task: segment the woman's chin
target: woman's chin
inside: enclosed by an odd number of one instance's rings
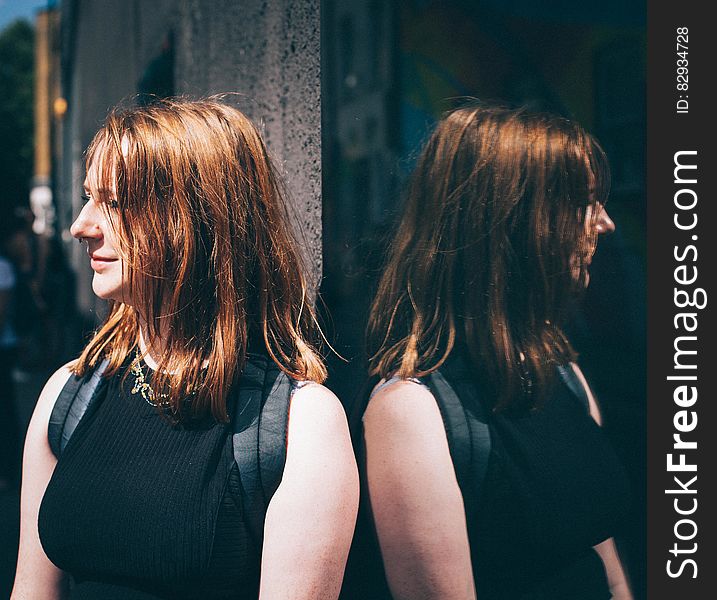
[[[120,287],[112,285],[108,285],[104,282],[95,274],[92,284],[92,288],[95,295],[99,298],[105,300],[111,300],[120,301],[121,296],[122,296]]]

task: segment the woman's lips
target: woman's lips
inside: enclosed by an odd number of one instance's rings
[[[117,261],[119,259],[113,258],[102,257],[96,256],[90,256],[90,265],[93,270],[98,272],[104,270],[109,267],[110,264]]]

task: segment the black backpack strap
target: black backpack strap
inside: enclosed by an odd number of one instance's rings
[[[286,460],[286,456],[288,433],[288,416],[293,387],[291,379],[271,362],[266,372],[264,383],[264,403],[260,419],[259,436],[259,460],[261,481],[267,505],[276,491],[281,481]]]
[[[478,509],[479,491],[487,470],[491,448],[491,438],[486,416],[481,404],[477,397],[477,388],[458,371],[451,369],[446,365],[424,379],[437,401],[445,425],[449,447],[457,479],[462,492],[467,519]],[[445,371],[450,380],[443,374],[441,370]]]
[[[265,518],[269,502],[281,480],[286,457],[286,447],[288,412],[291,393],[291,383],[288,377],[271,363],[268,357],[253,354],[247,356],[240,380],[232,422],[233,426],[233,454],[238,468],[243,497],[242,502],[247,523],[258,550],[261,551]]]
[[[72,375],[60,392],[53,408],[48,425],[48,439],[52,452],[57,458],[61,455],[80,421],[90,407],[95,402],[104,386],[102,377],[109,363],[109,359],[104,359],[90,375],[82,378]]]
[[[587,392],[581,381],[580,381],[571,365],[558,365],[557,370],[560,378],[570,391],[585,409],[588,414],[590,414],[590,404]]]
[[[348,421],[351,437],[355,451],[361,447],[363,442],[363,416],[367,408],[372,391],[381,379],[380,375],[373,375],[366,380],[358,389],[350,403],[350,409],[347,411],[348,415]]]

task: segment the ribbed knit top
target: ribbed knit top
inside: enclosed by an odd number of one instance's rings
[[[104,398],[92,406],[77,428],[59,460],[41,503],[38,532],[44,549],[51,561],[73,577],[72,599],[132,600],[166,598],[257,598],[261,553],[254,547],[243,515],[239,478],[232,451],[232,426],[209,418],[189,426],[175,426],[139,394],[130,393],[135,381],[131,373],[123,380],[126,367],[109,382]],[[145,380],[149,380],[152,372],[144,365]]]

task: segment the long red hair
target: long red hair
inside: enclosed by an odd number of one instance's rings
[[[404,212],[372,307],[368,333],[372,346],[371,372],[386,377],[397,373],[400,377],[424,376],[441,366],[458,342],[464,345],[477,367],[493,385],[497,408],[528,400],[532,405],[549,388],[556,366],[574,359],[574,352],[563,330],[574,297],[586,286],[586,262],[595,242],[590,219],[595,219],[600,211],[587,209],[606,199],[609,186],[609,171],[606,157],[596,140],[576,123],[553,115],[475,104],[455,110],[440,121],[422,153],[408,185]]]
[[[244,114],[216,98],[197,100],[161,100],[149,106],[113,110],[90,144],[86,154],[91,193],[102,204],[117,234],[134,305],[112,301],[108,316],[75,363],[74,372],[82,377],[104,358],[109,358],[108,376],[116,372],[138,346],[140,318],[146,323],[149,345],[161,335],[163,351],[151,381],[155,394],[166,394],[176,416],[187,416],[185,399],[191,396],[191,416],[211,413],[217,420],[227,420],[226,400],[229,389],[241,373],[249,345],[265,350],[276,364],[293,378],[323,382],[327,371],[312,343],[319,333],[307,288],[307,274],[289,224],[284,191],[258,130]]]

